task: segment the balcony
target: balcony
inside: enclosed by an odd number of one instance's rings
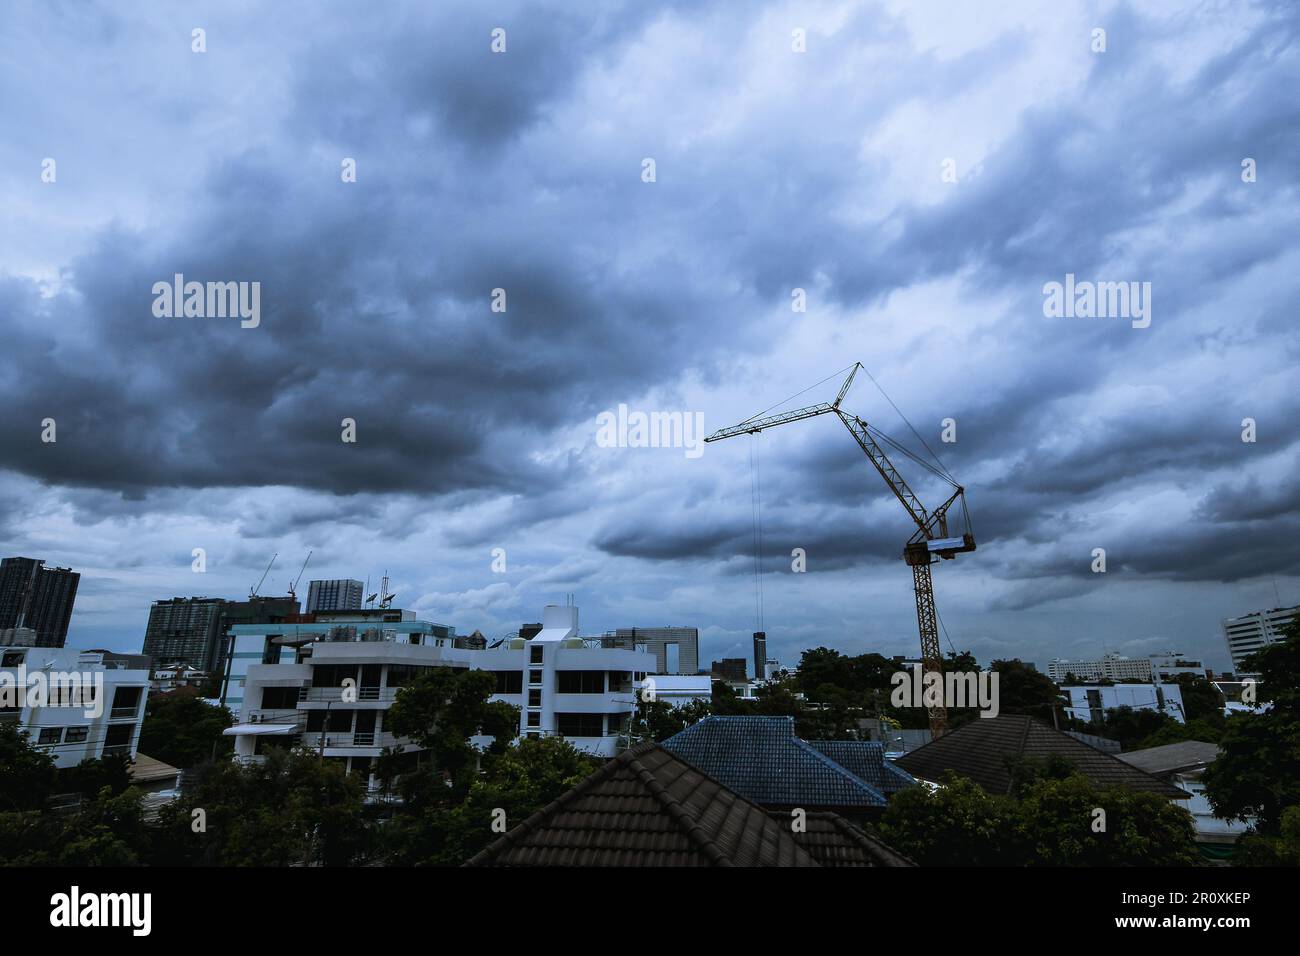
[[[345,689],[340,687],[306,687],[299,689],[299,702],[342,702]],[[400,688],[369,686],[350,689],[356,693],[355,702],[390,702],[394,700]]]
[[[393,747],[406,742],[389,733],[363,732],[329,732],[322,734],[318,732],[308,732],[303,735],[302,746],[316,751],[322,747],[326,749],[373,748]]]

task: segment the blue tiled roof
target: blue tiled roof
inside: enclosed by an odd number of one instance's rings
[[[914,778],[885,758],[883,743],[864,741],[823,741],[813,740],[807,744],[885,794],[890,795],[902,789],[917,784]]]
[[[663,742],[662,746],[748,799],[763,806],[819,808],[841,807],[856,808],[885,807],[887,802],[883,792],[794,735],[793,717],[747,717],[711,716],[695,724]]]

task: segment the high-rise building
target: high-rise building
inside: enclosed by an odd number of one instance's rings
[[[306,609],[306,613],[356,610],[362,609],[363,593],[363,583],[353,579],[331,579],[310,581]]]
[[[753,654],[755,679],[763,679],[767,676],[766,671],[767,656],[766,651],[766,634],[763,630],[753,634]]]
[[[603,647],[633,649],[643,646],[647,652],[654,654],[656,659],[656,673],[663,675],[695,675],[698,671],[698,628],[683,626],[667,626],[647,628],[621,628],[603,635],[601,641]]]
[[[218,654],[224,632],[222,626],[227,600],[219,598],[195,597],[176,597],[169,600],[155,601],[151,608],[142,652],[153,660],[153,668],[170,664],[185,663],[203,670],[209,670]]]
[[[1244,616],[1222,620],[1222,628],[1236,676],[1259,676],[1243,669],[1243,663],[1247,657],[1269,645],[1280,642],[1283,638],[1280,631],[1300,613],[1300,605],[1248,613]]]
[[[151,609],[143,650],[152,659],[154,667],[175,664],[187,664],[207,672],[218,672],[224,667],[230,630],[233,626],[282,622],[300,615],[301,607],[294,597],[258,597],[243,601],[201,597],[181,597],[155,602]]]
[[[64,647],[79,581],[80,574],[67,568],[46,568],[42,559],[13,557],[0,560],[0,630],[15,629],[14,635],[19,635],[18,629],[26,628],[35,633],[33,637],[15,639],[31,639],[37,647]]]

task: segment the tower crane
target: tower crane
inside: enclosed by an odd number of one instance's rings
[[[250,601],[256,598],[261,587],[275,562],[278,557],[278,552],[272,558],[262,576],[254,587],[250,589]]]
[[[964,489],[944,470],[932,466],[859,417],[842,410],[841,405],[862,363],[853,365],[833,403],[822,403],[762,417],[762,413],[736,425],[721,429],[703,440],[712,442],[745,434],[755,434],[772,427],[827,414],[834,414],[840,419],[890,489],[902,504],[917,527],[904,546],[902,559],[912,568],[923,671],[942,674],[942,658],[931,573],[931,564],[977,549],[965,504]],[[955,489],[937,509],[927,510],[893,465],[877,438],[937,475]],[[942,735],[947,729],[946,708],[941,704],[927,709],[933,738]],[[957,534],[949,528],[949,510],[959,505],[962,526]]]
[[[293,600],[297,600],[296,588],[315,550],[310,550],[298,575],[290,585],[288,589],[288,595]]]

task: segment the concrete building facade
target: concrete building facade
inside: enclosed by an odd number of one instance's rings
[[[42,647],[9,647],[0,649],[0,720],[15,722],[19,730],[27,734],[32,745],[50,754],[59,768],[73,767],[85,760],[120,755],[135,759],[149,688],[149,670],[126,667],[127,661],[106,652]],[[43,698],[35,692],[38,686],[45,687]]]
[[[239,625],[232,628],[233,642],[221,701],[237,713],[237,722],[225,733],[235,738],[236,760],[262,760],[269,748],[299,746],[318,750],[324,758],[346,762],[348,769],[367,774],[385,747],[413,755],[421,749],[409,740],[397,737],[386,726],[387,713],[401,689],[427,668],[480,669],[495,674],[497,692],[490,698],[520,707],[519,737],[560,736],[591,755],[612,758],[625,742],[635,706],[637,687],[655,663],[652,654],[619,648],[607,648],[577,635],[577,607],[546,607],[542,628],[530,642],[517,637],[489,650],[461,646],[453,627],[415,619],[413,613],[389,608],[315,615],[315,620],[267,625]]]
[[[1300,612],[1300,605],[1253,612],[1236,618],[1225,619],[1220,623],[1236,677],[1260,675],[1246,671],[1243,665],[1246,658],[1265,647],[1282,640],[1282,631]]]
[[[646,628],[625,628],[606,633],[601,639],[603,646],[614,648],[635,649],[643,646],[645,650],[655,656],[655,673],[666,675],[696,675],[699,669],[698,644],[698,628],[682,626],[665,626]]]
[[[306,613],[358,610],[362,609],[363,593],[363,583],[353,579],[330,579],[310,581],[306,609]]]
[[[1054,659],[1048,665],[1048,677],[1059,684],[1069,673],[1084,681],[1110,680],[1114,681],[1131,680],[1151,681],[1152,677],[1152,663],[1150,659],[1134,659],[1115,653],[1106,653],[1099,659],[1068,660],[1064,659]]]

